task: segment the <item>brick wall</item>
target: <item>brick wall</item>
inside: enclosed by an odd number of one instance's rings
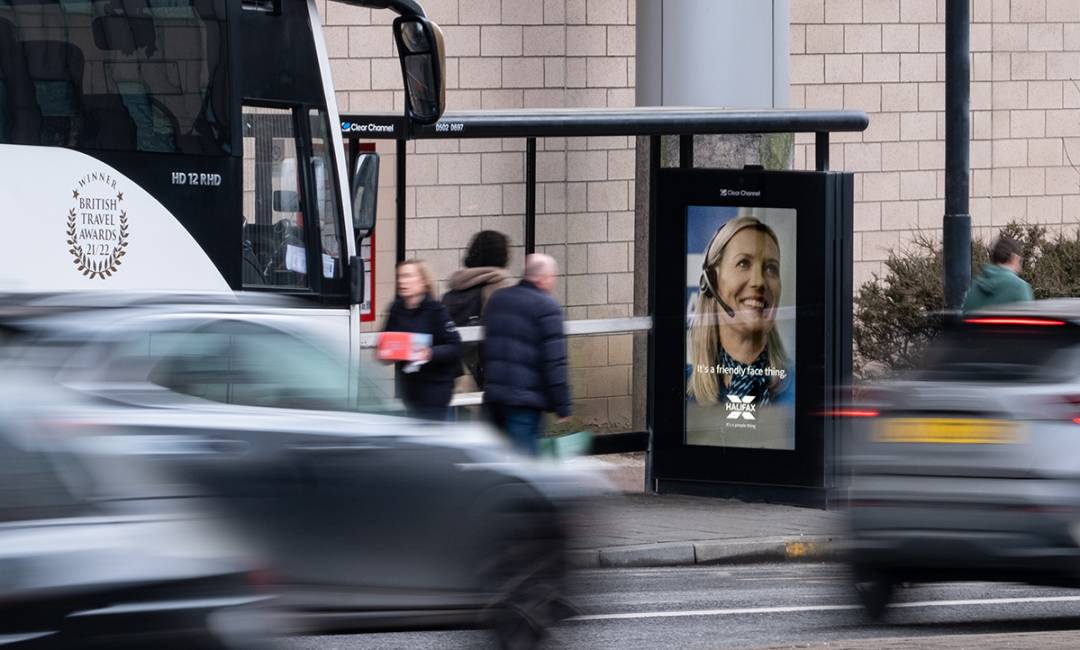
[[[862,134],[834,134],[830,154],[833,167],[857,172],[855,190],[855,287],[880,270],[889,251],[905,245],[918,230],[940,231],[944,206],[944,40],[945,0],[791,0],[791,100],[793,108],[859,108],[870,113],[870,128]],[[1074,164],[1080,158],[1080,0],[973,0],[971,7],[972,86],[971,211],[975,238],[989,239],[1009,220],[1048,224],[1054,230],[1074,229],[1080,217],[1080,174]],[[797,139],[795,165],[800,169],[813,167],[813,145],[811,136]]]
[[[443,27],[446,39],[447,110],[573,107],[628,107],[634,104],[635,0],[422,0],[428,15]],[[635,150],[631,138],[540,139],[537,144],[537,250],[555,256],[565,274],[556,291],[569,319],[631,316],[633,301],[633,267]],[[481,229],[497,229],[509,235],[513,244],[511,270],[519,271],[523,261],[525,197],[525,140],[422,141],[408,144],[407,255],[429,261],[442,284],[459,265],[471,234]],[[351,113],[402,111],[401,76],[389,26],[394,15],[321,0],[322,17],[340,109]],[[626,429],[631,424],[631,337],[577,337],[570,342],[573,387],[579,423],[601,429]],[[376,233],[377,303],[380,315],[392,296],[395,243],[393,170],[395,166],[393,143],[384,143],[379,211]]]

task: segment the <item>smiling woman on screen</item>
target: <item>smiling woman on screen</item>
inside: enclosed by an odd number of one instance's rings
[[[740,216],[722,225],[706,247],[690,335],[690,372],[687,389],[688,396],[701,405],[715,404],[729,396],[754,397],[757,405],[767,405],[787,388],[787,367],[789,362],[775,324],[781,292],[780,246],[776,235],[771,228],[753,216]]]

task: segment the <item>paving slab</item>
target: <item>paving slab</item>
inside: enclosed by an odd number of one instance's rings
[[[645,494],[642,485],[624,481],[622,493],[598,498],[571,522],[571,562],[578,567],[631,567],[785,561],[820,561],[836,558],[845,520],[841,512],[695,496]],[[617,477],[639,477],[638,466],[643,466],[643,455],[623,454],[615,460]]]

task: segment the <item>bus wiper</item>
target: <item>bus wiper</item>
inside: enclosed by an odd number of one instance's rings
[[[426,17],[424,10],[420,4],[414,0],[338,0],[348,4],[376,9],[389,9],[397,13],[402,16],[413,16]]]

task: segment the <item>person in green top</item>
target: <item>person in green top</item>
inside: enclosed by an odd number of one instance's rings
[[[984,266],[979,276],[974,279],[972,285],[966,295],[962,308],[964,313],[998,304],[1033,300],[1033,292],[1029,284],[1018,276],[1022,266],[1022,248],[1015,240],[1002,236],[995,243],[991,252],[991,263]]]

